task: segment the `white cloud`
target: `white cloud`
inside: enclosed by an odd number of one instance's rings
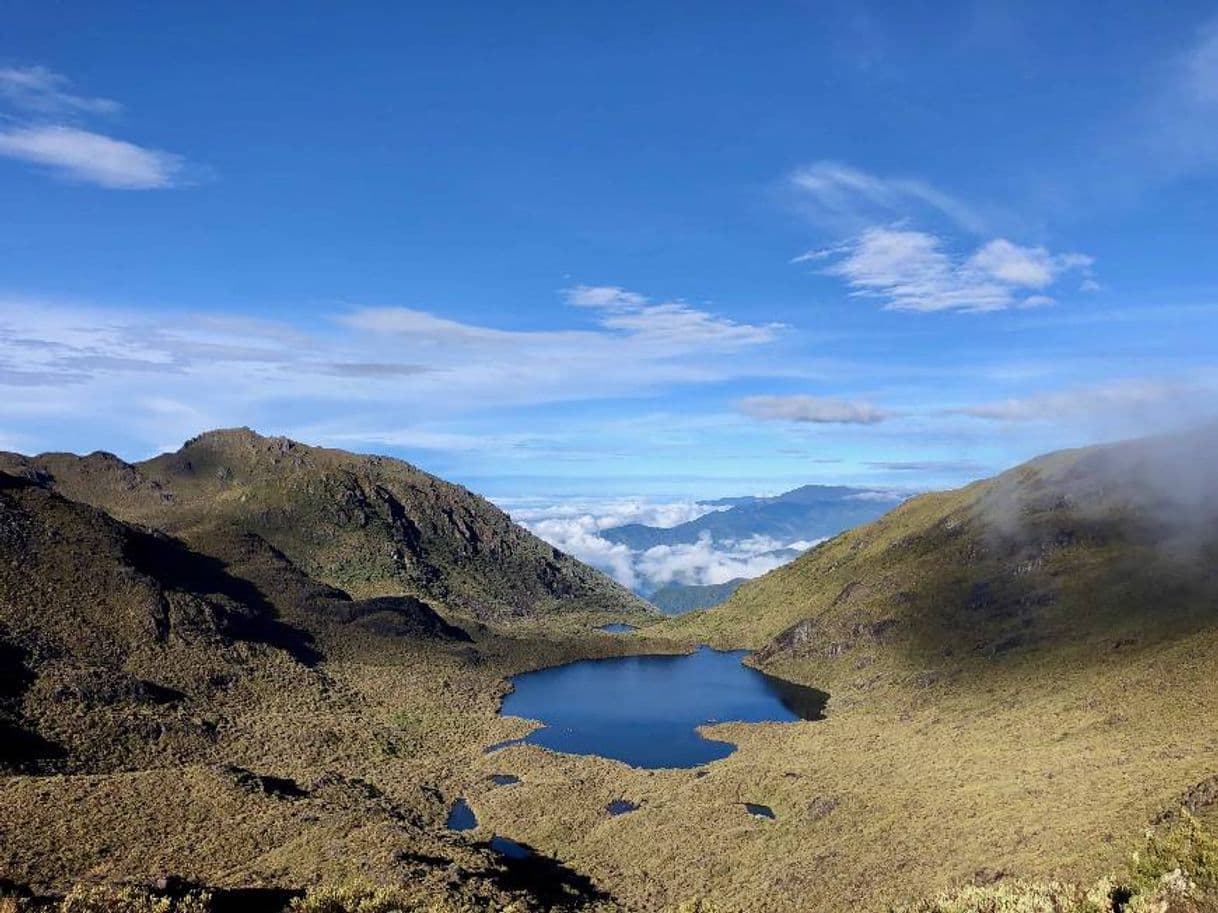
[[[736,578],[754,578],[775,569],[791,560],[784,550],[793,549],[799,551],[814,544],[806,542],[785,543],[763,536],[755,536],[748,539],[717,542],[705,532],[696,542],[656,546],[646,550],[637,558],[637,572],[651,590],[669,583],[689,585],[721,584]]]
[[[620,309],[636,309],[647,305],[647,299],[641,295],[616,286],[593,286],[579,285],[562,291],[569,304],[576,306],[603,309],[613,308]]]
[[[599,322],[608,329],[619,330],[652,340],[663,340],[685,344],[708,344],[719,346],[751,345],[771,341],[784,326],[778,323],[752,325],[739,323],[709,314],[678,300],[654,304],[643,295],[614,286],[590,286],[580,285],[562,291],[568,303],[578,307],[591,308],[602,312]]]
[[[607,527],[600,526],[596,517],[588,515],[574,517],[543,519],[524,523],[532,532],[554,546],[607,573],[624,586],[634,589],[639,585],[639,578],[635,568],[633,552],[628,546],[611,542],[599,536],[599,531]]]
[[[95,184],[108,189],[140,190],[168,188],[176,185],[184,166],[181,157],[73,127],[51,125],[18,127],[0,131],[0,155],[45,166],[64,178]]]
[[[817,543],[812,541],[786,543],[764,536],[717,542],[706,532],[694,543],[656,546],[639,552],[601,537],[601,531],[630,523],[664,527],[672,527],[718,509],[693,501],[657,502],[627,498],[519,506],[519,502],[499,501],[501,507],[541,538],[605,572],[624,585],[648,593],[668,583],[695,584],[721,583],[739,577],[755,577],[789,561],[787,550],[803,551]]]
[[[551,544],[604,571],[625,587],[650,589],[647,574],[638,567],[638,554],[624,544],[612,543],[599,535],[602,530],[631,523],[640,523],[652,526],[672,527],[710,512],[715,509],[691,501],[654,503],[639,499],[609,499],[601,501],[570,501],[565,503],[515,507],[511,502],[500,502],[500,506],[511,513],[514,519]]]
[[[719,510],[728,508],[711,506],[693,500],[671,501],[656,501],[640,498],[599,498],[595,499],[568,499],[558,503],[505,499],[498,502],[505,509],[511,509],[514,518],[526,524],[550,520],[579,519],[583,525],[599,530],[635,523],[662,528],[670,528]]]
[[[966,269],[987,275],[1013,286],[1042,289],[1053,283],[1061,273],[1069,269],[1088,269],[1092,264],[1094,259],[1082,254],[1053,255],[1043,247],[1028,248],[1017,245],[1005,239],[995,239],[985,244],[972,255],[965,265]]]
[[[0,131],[0,156],[41,166],[54,176],[114,190],[144,190],[168,188],[181,185],[185,164],[180,156],[89,130],[74,123],[85,116],[113,114],[121,109],[118,103],[108,99],[83,96],[70,92],[67,78],[44,67],[0,68],[0,101],[17,114],[0,112],[0,123],[8,123]]]
[[[1053,254],[1041,247],[1023,247],[1001,238],[989,241],[961,262],[949,253],[941,239],[927,232],[878,226],[866,230],[844,246],[826,255],[837,258],[823,272],[844,279],[858,296],[879,298],[887,309],[928,312],[949,310],[990,311],[1014,307],[1027,302],[1020,291],[1045,289],[1070,272],[1085,272],[1091,267],[1091,258],[1081,254]]]
[[[921,180],[905,178],[883,178],[841,163],[822,161],[804,167],[789,175],[788,182],[795,191],[803,211],[818,223],[854,232],[865,226],[901,218],[919,209],[946,217],[955,224],[970,231],[979,231],[982,220],[972,209],[961,201]]]
[[[33,66],[0,68],[0,96],[16,108],[48,115],[97,114],[108,115],[121,111],[121,104],[111,99],[78,95],[70,91],[71,82],[68,78],[45,67]]]
[[[739,404],[740,411],[754,418],[765,420],[783,420],[797,422],[821,424],[877,424],[892,415],[866,402],[805,395],[759,395],[742,399]]]

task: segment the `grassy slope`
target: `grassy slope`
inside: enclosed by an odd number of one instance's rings
[[[59,893],[81,878],[152,883],[168,873],[220,887],[304,887],[321,881],[358,879],[409,886],[419,897],[521,904],[520,910],[562,908],[575,897],[583,910],[596,892],[582,877],[554,863],[518,872],[486,850],[486,832],[457,838],[442,827],[449,801],[485,775],[481,748],[492,739],[518,734],[521,725],[494,717],[503,677],[532,665],[629,648],[622,639],[589,633],[503,637],[479,630],[473,642],[412,601],[356,600],[311,579],[263,541],[249,535],[231,539],[223,561],[165,535],[137,528],[24,479],[0,474],[0,647],[7,662],[0,701],[6,756],[0,760],[0,879]]]
[[[916,687],[938,679],[1001,673],[1000,658],[1059,664],[1100,665],[1212,626],[1218,619],[1218,513],[1216,469],[1189,489],[1187,481],[1169,474],[1162,489],[1151,477],[1191,457],[1190,438],[1067,451],[1044,457],[967,488],[917,497],[871,524],[836,537],[789,564],[742,586],[723,606],[671,621],[665,626],[672,634],[758,648],[757,662],[768,669],[834,686],[841,697],[887,685]]]
[[[229,884],[298,884],[361,873],[375,880],[433,877],[431,868],[403,863],[400,852],[429,852],[476,868],[479,842],[495,831],[526,842],[587,874],[633,910],[660,910],[702,894],[723,911],[854,911],[944,891],[984,870],[1087,881],[1118,866],[1144,827],[1191,786],[1213,775],[1218,748],[1218,638],[1208,621],[1209,553],[1140,520],[1143,500],[1111,499],[1111,460],[1086,453],[1064,455],[988,484],[912,502],[878,524],[846,535],[744,589],[722,609],[657,625],[631,637],[595,637],[571,614],[514,624],[508,636],[474,629],[474,644],[425,641],[340,624],[302,609],[276,556],[260,549],[228,568],[272,595],[282,620],[308,628],[323,657],[318,688],[260,689],[258,698],[206,709],[221,736],[208,753],[170,775],[153,768],[100,781],[86,774],[52,778],[12,777],[0,783],[0,874],[61,885],[87,871],[114,878],[178,871]],[[484,756],[484,745],[523,733],[528,722],[494,716],[504,675],[582,655],[674,647],[705,637],[766,647],[766,665],[834,692],[829,720],[811,724],[710,726],[709,733],[741,746],[731,757],[700,771],[648,771],[521,746]],[[295,779],[310,794],[304,799],[241,798],[215,765],[222,762]],[[441,832],[446,801],[457,794],[470,797],[481,826],[464,840]],[[639,801],[639,811],[613,819],[603,806],[616,797]],[[771,805],[779,819],[763,823],[744,813],[744,800]],[[485,777],[495,772],[519,775],[518,786],[493,787]],[[360,794],[356,781],[370,781],[383,798]],[[345,784],[340,802],[330,790],[335,776]],[[233,839],[215,839],[217,819]]]
[[[1150,472],[1194,462],[1195,442],[1184,440],[1055,454],[966,489],[917,498],[877,522],[838,537],[794,562],[744,586],[724,606],[657,625],[649,634],[758,648],[757,660],[766,670],[828,689],[834,696],[828,721],[811,725],[713,728],[743,747],[700,780],[689,776],[650,793],[651,813],[622,824],[620,839],[572,858],[589,867],[601,852],[672,892],[695,891],[698,878],[684,874],[701,847],[711,861],[706,891],[732,911],[764,902],[774,909],[853,910],[943,890],[983,870],[1087,880],[1115,865],[1146,823],[1189,786],[1214,774],[1218,744],[1218,591],[1211,483],[1181,469],[1166,473],[1181,499],[1142,484]],[[764,827],[742,818],[735,803],[744,797],[773,806],[780,820]],[[659,844],[671,862],[661,867],[642,850],[618,849]]]

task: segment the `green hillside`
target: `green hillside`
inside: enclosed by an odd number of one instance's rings
[[[1212,910],[1216,876],[1212,832],[1218,819],[1218,603],[1215,474],[1204,434],[1054,454],[956,492],[922,496],[742,587],[722,606],[612,636],[591,629],[614,611],[582,609],[622,592],[509,525],[490,543],[502,513],[406,465],[227,431],[197,439],[177,454],[130,466],[110,456],[7,458],[0,496],[0,883],[52,900],[82,883],[161,889],[201,884],[218,893],[217,913],[244,897],[276,910],[304,891],[318,913],[570,911],[848,913],[904,908],[922,913],[1199,913]],[[582,658],[687,650],[703,640],[758,648],[751,663],[831,692],[827,717],[819,722],[706,724],[704,735],[738,746],[728,758],[697,768],[654,770],[518,744],[487,754],[487,746],[521,737],[536,723],[497,713],[511,675]],[[458,835],[444,826],[451,802],[460,795],[477,813],[478,827]],[[493,851],[496,835],[526,844],[538,854],[523,864]],[[66,900],[65,911],[154,909]],[[775,818],[758,821],[744,803],[767,805]],[[345,492],[363,492],[362,523]],[[632,598],[618,604],[617,616],[638,614]],[[413,541],[413,564],[391,557]],[[620,799],[636,808],[617,817],[608,808]]]
[[[186,539],[204,551],[222,551],[239,534],[257,534],[308,575],[358,596],[411,595],[444,609],[483,620],[509,621],[557,611],[585,610],[617,614],[646,612],[648,606],[605,576],[537,539],[484,499],[398,460],[307,446],[284,438],[265,438],[245,428],[208,432],[187,442],[179,451],[131,465],[106,452],[80,457],[68,454],[0,455],[0,470],[41,480],[66,496],[104,509],[121,519],[151,525]]]
[[[670,583],[648,594],[648,601],[666,615],[678,615],[711,607],[724,601],[741,585],[745,582],[745,578],[737,578],[723,583],[702,585]]]
[[[1212,434],[1200,434],[1087,448],[1048,455],[967,488],[913,498],[875,522],[833,538],[789,564],[741,586],[723,606],[667,623],[673,634],[753,647],[759,665],[804,679],[851,687],[852,671],[866,665],[870,687],[981,672],[999,660],[1027,656],[1053,656],[1076,663],[1107,662],[1116,654],[1140,651],[1212,626],[1218,619],[1218,470],[1194,458]]]

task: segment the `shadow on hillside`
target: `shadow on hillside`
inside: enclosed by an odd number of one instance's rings
[[[9,768],[24,773],[37,772],[42,762],[51,761],[64,757],[66,753],[62,746],[43,737],[35,731],[22,725],[17,710],[22,696],[33,682],[33,676],[25,664],[26,651],[15,645],[0,640],[0,769]]]
[[[322,658],[310,633],[280,620],[277,610],[258,587],[249,581],[230,574],[222,561],[192,550],[179,540],[157,533],[132,531],[127,556],[136,568],[168,587],[207,596],[218,596],[235,605],[224,606],[223,619],[224,633],[239,640],[261,643],[287,651],[304,665],[315,666]]]
[[[478,846],[498,853],[503,869],[482,871],[478,874],[492,881],[502,890],[528,892],[546,909],[561,909],[581,906],[592,901],[610,901],[612,896],[597,887],[590,878],[549,857],[539,854],[526,844],[512,842],[513,847],[528,854],[522,857],[500,855],[490,841]]]

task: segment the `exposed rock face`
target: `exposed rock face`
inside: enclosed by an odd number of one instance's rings
[[[307,446],[284,438],[266,438],[244,428],[205,433],[187,442],[180,451],[130,465],[109,454],[20,456],[0,454],[0,469],[50,485],[69,498],[97,506],[124,520],[149,524],[179,537],[208,554],[225,551],[236,535],[256,535],[304,573],[357,597],[411,596],[434,606],[485,620],[508,620],[570,609],[643,612],[647,605],[596,571],[537,539],[484,499],[398,460]]]

